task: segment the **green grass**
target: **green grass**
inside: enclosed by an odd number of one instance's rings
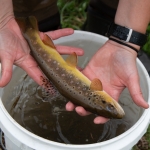
[[[86,11],[85,11],[87,7],[89,0],[58,0],[58,6],[60,13],[62,28],[65,28],[69,27],[74,29],[77,30],[81,29],[81,28],[84,23],[86,19]]]
[[[149,146],[149,150],[150,148],[150,125],[145,135],[147,142],[148,140]]]
[[[150,150],[150,124],[145,135],[144,136],[148,143],[148,148],[147,149],[143,147],[142,148],[138,148],[138,146],[136,145],[131,149],[134,150]]]
[[[143,46],[143,50],[150,56],[150,24],[147,28],[148,39],[146,44]]]

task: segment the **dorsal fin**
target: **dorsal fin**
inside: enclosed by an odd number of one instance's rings
[[[56,50],[56,48],[51,38],[46,34],[44,34],[43,40],[42,40],[45,45],[49,46],[54,49]]]
[[[74,52],[66,58],[66,63],[70,66],[75,68],[77,65],[77,56],[75,52]]]
[[[98,78],[96,78],[92,80],[90,87],[91,90],[98,91],[102,91],[103,90],[102,83]]]

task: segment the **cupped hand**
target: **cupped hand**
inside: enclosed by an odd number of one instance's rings
[[[41,79],[40,77],[43,76],[43,75],[37,64],[33,58],[30,54],[30,50],[28,45],[24,38],[23,37],[19,27],[14,18],[11,18],[4,27],[0,28],[0,56],[1,68],[1,72],[0,87],[2,87],[6,85],[11,79],[13,68],[13,64],[14,64],[20,67],[26,71],[31,78],[32,78],[40,85],[42,84]],[[46,34],[50,36],[53,40],[57,39],[61,37],[73,34],[73,29],[67,28],[65,29],[63,29],[50,32],[46,32]],[[79,55],[83,55],[83,50],[76,48],[64,46],[56,46],[57,50],[62,54],[71,54],[72,52],[76,52],[78,56]],[[41,40],[43,38],[43,34],[45,33],[40,33]]]
[[[131,49],[125,46],[119,44],[115,42],[108,40],[97,52],[92,58],[88,64],[82,72],[85,75],[91,80],[95,78],[99,78],[102,82],[103,86],[103,89],[116,100],[118,101],[120,95],[124,88],[127,87],[134,102],[139,106],[144,108],[148,108],[149,107],[147,103],[144,99],[140,88],[138,72],[137,70],[136,63],[137,53]],[[84,107],[72,105],[74,104],[70,102],[66,104],[66,109],[69,111],[75,109],[78,114],[82,116],[84,116],[90,114],[90,112],[88,112],[83,108]],[[107,122],[108,119],[103,117],[98,116],[94,119],[94,123],[98,124]]]

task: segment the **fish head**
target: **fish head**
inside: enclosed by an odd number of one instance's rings
[[[97,107],[101,107],[101,108],[103,112],[104,113],[106,114],[104,115],[109,117],[107,118],[113,118],[120,119],[124,117],[125,113],[124,111],[118,102],[115,100],[108,94],[104,91],[98,91],[97,90],[96,95],[99,95],[95,101],[97,106]]]

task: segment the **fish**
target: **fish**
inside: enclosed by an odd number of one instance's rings
[[[44,37],[42,41],[40,37],[36,18],[34,16],[30,16],[26,18],[17,18],[16,20],[20,28],[22,33],[28,44],[30,48],[32,57],[33,57],[38,64],[40,68],[45,75],[54,85],[60,93],[61,94],[67,99],[72,102],[76,105],[81,106],[87,110],[97,115],[112,119],[112,118],[119,119],[123,118],[125,114],[124,110],[123,109],[118,102],[111,97],[108,93],[103,90],[102,82],[97,78],[93,79],[92,81],[90,80],[83,74],[77,69],[77,56],[75,52],[70,55],[66,58],[66,60],[58,53],[54,44],[52,40],[48,35],[44,34]]]

